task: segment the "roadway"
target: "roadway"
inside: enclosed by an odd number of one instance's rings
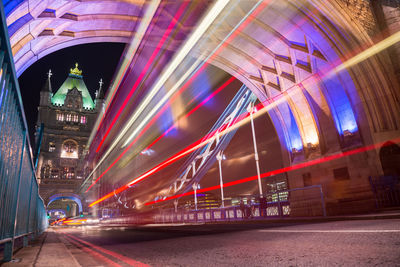
[[[133,228],[68,227],[54,227],[47,233],[51,239],[58,238],[68,249],[81,266],[130,266],[142,263],[154,266],[338,266],[400,266],[400,219],[386,219],[384,220],[365,220],[307,223],[265,223],[202,225],[172,226],[150,226]]]

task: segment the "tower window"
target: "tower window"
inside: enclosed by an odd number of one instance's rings
[[[50,173],[51,169],[50,165],[46,164],[46,166],[45,164],[43,168],[42,166],[42,178],[48,178],[50,177]]]
[[[75,176],[75,172],[73,167],[65,167],[64,170],[64,177],[68,179],[74,178]]]
[[[57,113],[56,117],[57,121],[64,121],[64,114],[62,113]]]
[[[68,113],[67,115],[66,113],[66,121],[69,121],[67,122],[72,121],[72,114]]]
[[[59,178],[59,170],[56,168],[52,168],[51,171],[51,177],[54,178]]]
[[[73,122],[78,122],[79,120],[79,116],[75,114],[73,116]]]
[[[81,116],[80,123],[82,124],[86,124],[86,116]]]
[[[55,143],[54,142],[50,142],[49,145],[49,152],[54,152],[55,150]]]

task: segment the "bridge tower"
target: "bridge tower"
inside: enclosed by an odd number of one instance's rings
[[[75,216],[82,212],[85,207],[84,202],[75,193],[90,170],[83,161],[86,151],[86,144],[98,114],[103,106],[104,94],[100,92],[102,83],[100,81],[100,88],[96,95],[94,102],[83,80],[82,72],[76,63],[75,67],[71,68],[67,78],[58,90],[53,93],[51,83],[51,71],[48,72],[48,77],[44,87],[40,93],[40,103],[38,109],[37,129],[43,128],[43,136],[41,142],[36,145],[41,147],[38,158],[37,176],[39,183],[39,191],[44,201],[50,216],[56,217],[63,213],[56,211],[64,210],[65,216]]]

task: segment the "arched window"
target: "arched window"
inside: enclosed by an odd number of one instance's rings
[[[86,116],[81,116],[81,122],[80,120],[81,124],[86,124]]]
[[[66,121],[69,121],[67,122],[72,121],[72,114],[68,113],[66,115]]]
[[[64,142],[62,146],[61,157],[62,158],[73,158],[77,159],[78,157],[78,144],[73,140],[69,139],[65,141]]]
[[[55,143],[53,142],[49,142],[49,152],[54,152],[56,147],[55,148]]]
[[[50,174],[51,168],[49,164],[47,164],[43,166],[42,169],[42,178],[50,178]]]
[[[57,113],[56,117],[57,119],[57,121],[64,121],[64,114],[62,113]]]

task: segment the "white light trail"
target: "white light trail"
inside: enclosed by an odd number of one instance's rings
[[[143,38],[144,35],[150,24],[159,5],[162,0],[152,0],[148,5],[146,9],[145,13],[137,30],[133,37],[128,49],[125,55],[122,63],[119,69],[115,79],[114,79],[109,91],[107,94],[107,98],[105,102],[106,108],[111,102],[119,84],[119,82],[126,73],[126,71]],[[97,129],[102,120],[104,119],[103,116],[98,116],[95,125],[93,129]],[[88,141],[87,147],[89,147],[97,131],[92,131]]]
[[[88,178],[92,176],[105,159],[111,152],[122,138],[134,122],[154,95],[160,90],[162,86],[165,82],[171,75],[176,68],[183,60],[189,52],[216,18],[220,14],[224,8],[229,2],[229,0],[218,0],[202,20],[201,22],[177,55],[175,56],[173,60],[168,66],[166,70],[162,75],[157,81],[153,88],[147,96],[142,104],[135,113],[128,123],[129,127],[127,125],[114,141],[109,148],[104,154],[100,160],[93,169]],[[161,1],[157,1],[158,3]]]
[[[111,92],[107,93],[107,98],[105,102],[105,107],[112,101],[114,94],[117,89],[117,84],[120,79],[125,75],[127,68],[131,61],[139,46],[146,31],[150,24],[159,5],[161,0],[152,0],[149,5],[138,28],[137,32],[133,38],[123,61],[116,77],[113,82],[112,86],[110,88]],[[98,168],[100,164],[99,162],[95,167],[82,184],[81,188],[85,184]],[[102,120],[104,119],[102,115],[105,115],[103,114],[97,118],[95,125],[92,129],[97,129]],[[90,145],[93,140],[96,131],[92,131],[87,144],[87,147],[90,147]],[[102,162],[105,157],[103,157],[101,161]]]
[[[161,75],[149,93],[135,112],[114,143],[117,143],[129,129],[151,101],[153,98],[160,90],[165,83],[171,76],[175,70],[182,62],[190,51],[225,7],[229,2],[229,0],[219,0],[211,9],[203,19],[187,41],[174,58],[167,68]],[[190,68],[191,72],[187,71],[183,77],[177,82],[173,88],[169,90],[166,96],[157,105],[142,122],[140,127],[136,127],[135,131],[130,135],[124,143],[123,148],[134,138],[137,133],[144,125],[147,121],[168,99],[179,87],[182,82],[191,74],[197,66],[200,59]]]

